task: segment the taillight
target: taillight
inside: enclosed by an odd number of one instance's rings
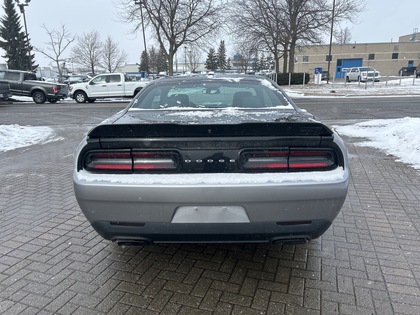
[[[323,171],[335,169],[338,165],[338,158],[336,152],[330,149],[316,149],[312,150],[290,149],[284,148],[286,149],[274,150],[248,151],[242,151],[240,159],[240,164],[242,169],[250,171],[319,171]]]
[[[88,152],[85,156],[83,164],[83,168],[91,172],[106,173],[120,173],[147,172],[174,171],[178,169],[179,163],[178,153],[174,152],[140,152],[128,150],[124,151],[96,151]]]
[[[287,170],[288,166],[288,151],[263,151],[259,152],[244,152],[241,159],[243,168],[249,170],[269,169],[270,170]]]
[[[292,170],[328,170],[332,169],[336,167],[336,156],[333,151],[291,151],[289,157],[289,169]]]
[[[84,168],[89,171],[100,172],[105,172],[109,171],[118,172],[132,172],[132,158],[130,152],[93,152],[86,155],[84,164]]]
[[[59,89],[60,91],[59,87],[55,86],[53,88],[53,93],[55,94],[59,93]]]
[[[156,170],[167,171],[176,170],[178,167],[178,161],[177,154],[170,152],[133,152],[133,167],[134,171],[141,171]]]

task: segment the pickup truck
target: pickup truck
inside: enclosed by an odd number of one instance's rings
[[[71,84],[69,88],[70,92],[70,97],[75,99],[79,103],[83,103],[87,102],[92,103],[99,98],[107,98],[134,97],[142,88],[148,84],[148,81],[134,81],[127,75],[123,73],[107,73],[105,74],[101,74],[94,77],[89,81],[84,83]]]
[[[372,81],[379,82],[381,76],[379,71],[375,70],[374,68],[368,67],[352,67],[346,71],[346,82],[357,81],[361,82]]]
[[[5,81],[10,85],[11,94],[17,96],[27,96],[32,97],[35,103],[42,104],[48,100],[51,103],[55,103],[59,100],[66,98],[68,93],[68,86],[64,84],[40,81],[37,77],[35,73],[26,71],[5,69],[0,71],[0,80]]]

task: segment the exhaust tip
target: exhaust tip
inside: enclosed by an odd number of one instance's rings
[[[152,242],[150,240],[144,239],[118,239],[116,240],[113,241],[119,246],[124,247],[145,246],[150,245]]]
[[[273,240],[273,244],[280,245],[294,245],[305,244],[309,242],[310,240],[306,238],[297,238],[293,239],[277,239]]]

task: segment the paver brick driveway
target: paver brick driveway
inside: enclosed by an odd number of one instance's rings
[[[89,119],[84,116],[85,124],[50,123],[63,140],[0,153],[0,314],[285,314],[420,314],[420,173],[375,149],[354,146],[353,139],[346,139],[351,159],[352,178],[348,198],[338,218],[323,237],[304,245],[292,246],[244,244],[229,245],[209,244],[183,245],[175,244],[141,247],[122,248],[103,240],[96,234],[80,211],[74,197],[71,177],[73,150],[88,128]],[[6,115],[8,108],[1,108],[0,124],[10,124]],[[27,124],[31,124],[29,114]]]

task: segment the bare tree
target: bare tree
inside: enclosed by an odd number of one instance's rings
[[[350,43],[352,38],[350,30],[348,27],[343,28],[345,29],[340,28],[340,29],[334,32],[334,36],[338,44],[348,44]]]
[[[131,23],[137,21],[137,30],[140,26],[140,9],[144,10],[144,17],[149,28],[151,28],[158,43],[164,52],[168,60],[169,74],[173,76],[174,55],[181,46],[202,41],[219,30],[223,24],[222,16],[224,4],[217,0],[210,0],[206,1],[198,0],[165,0],[141,1],[141,6],[134,4],[132,0],[119,0],[123,7],[122,14],[123,21]]]
[[[274,57],[277,61],[282,55],[282,51],[285,51],[289,38],[288,33],[284,31],[283,21],[284,19],[284,11],[280,5],[280,0],[244,0],[232,3],[230,14],[231,28],[236,37],[241,39],[246,38],[246,42],[253,46],[268,50]],[[238,47],[244,46],[242,42],[237,42]],[[276,72],[279,72],[279,66],[276,62]]]
[[[363,8],[364,4],[364,0],[337,0],[333,1],[327,0],[285,0],[286,2],[284,7],[286,19],[285,20],[285,29],[290,34],[289,53],[289,72],[294,72],[295,54],[295,49],[299,42],[303,43],[320,43],[322,40],[322,35],[331,30],[331,23],[339,23],[344,20],[352,21]]]
[[[200,65],[201,63],[202,54],[200,50],[196,47],[192,46],[188,52],[188,66],[190,70],[190,72],[194,73]]]
[[[53,30],[55,29],[50,30],[44,25],[41,27],[45,30],[49,37],[49,41],[45,43],[47,46],[46,50],[39,48],[34,47],[35,51],[36,51],[42,54],[53,61],[56,65],[58,69],[59,75],[59,81],[62,82],[62,68],[60,62],[64,61],[62,55],[64,52],[75,39],[75,36],[73,36],[66,30],[65,25],[61,25],[60,30]]]
[[[124,64],[126,61],[128,56],[126,52],[118,48],[118,45],[109,35],[103,44],[102,53],[102,61],[101,66],[110,72],[115,72],[117,68]]]
[[[334,15],[332,10],[333,0],[243,0],[232,4],[232,29],[238,34],[240,38],[246,38],[261,48],[269,50],[277,61],[282,54],[284,58],[283,71],[293,72],[294,68],[295,50],[298,45],[310,43],[320,43],[324,35],[329,31],[332,22],[339,23],[344,20],[352,20],[363,8],[364,0],[335,0]],[[278,73],[279,67],[276,61],[276,70]]]
[[[76,46],[72,50],[72,56],[75,62],[82,66],[90,70],[92,74],[95,74],[95,68],[101,65],[102,44],[101,42],[99,33],[96,31],[91,31],[91,32],[83,34],[83,36],[77,38]]]
[[[240,68],[242,73],[247,73],[249,69],[252,65],[250,62],[251,58],[255,55],[256,51],[256,47],[249,42],[245,40],[242,40],[244,41],[240,43],[235,46],[235,50],[237,53],[237,57],[235,61],[234,66]]]

